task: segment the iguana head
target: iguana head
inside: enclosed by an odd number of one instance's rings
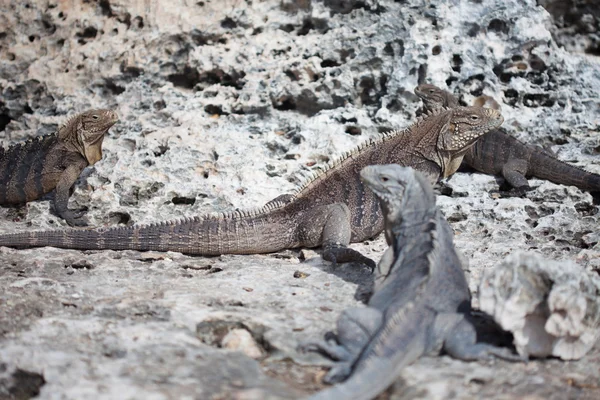
[[[395,164],[389,164],[387,165],[374,165],[363,168],[360,173],[361,178],[380,200],[386,218],[396,219],[401,211],[415,211],[428,208],[435,204],[435,197],[431,185],[425,177],[417,171],[410,167],[405,167]],[[408,201],[414,203],[414,206],[407,206]],[[415,209],[407,210],[407,207]]]
[[[458,106],[458,102],[454,96],[449,92],[442,89],[434,85],[428,84],[421,84],[414,89],[414,93],[421,99],[424,105],[427,110],[432,110],[444,107],[448,107],[452,108]]]
[[[60,140],[74,145],[77,149],[87,160],[91,166],[102,158],[102,143],[104,136],[107,132],[118,120],[118,116],[114,111],[106,109],[95,109],[86,111],[70,118],[59,128],[58,135]]]
[[[452,154],[463,154],[471,146],[483,135],[491,130],[496,129],[505,121],[499,111],[488,108],[476,107],[457,107],[452,109],[451,115],[446,125],[439,136],[437,146],[439,151],[443,151]]]

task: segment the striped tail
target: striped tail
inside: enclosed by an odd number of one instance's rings
[[[352,376],[348,380],[333,387],[319,392],[308,398],[308,400],[371,400],[384,391],[395,382],[398,378],[402,369],[416,360],[424,353],[423,342],[423,337],[418,337],[411,341],[416,343],[408,343],[404,346],[398,348],[394,357],[389,358],[379,357],[375,358],[361,370],[354,371]]]
[[[269,213],[260,213],[253,215],[245,212],[238,211],[231,213],[214,216],[199,217],[139,226],[91,229],[71,229],[25,232],[0,235],[0,246],[24,248],[49,246],[61,248],[87,250],[96,250],[109,249],[113,250],[170,251],[199,255],[244,254],[269,253],[291,247],[292,243],[293,222],[284,218],[280,212],[276,219]]]
[[[537,150],[532,153],[530,161],[531,175],[537,178],[545,179],[554,183],[566,185],[575,186],[582,190],[593,192],[600,192],[600,175],[589,172],[582,169],[559,160],[541,151]]]

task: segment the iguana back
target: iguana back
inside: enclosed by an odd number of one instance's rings
[[[60,153],[62,157],[68,156],[69,151],[57,151],[58,141],[56,134],[49,134],[11,146],[6,149],[0,148],[0,205],[17,204],[22,204],[39,198],[55,188],[56,175],[60,175],[61,170],[45,162],[49,151]]]

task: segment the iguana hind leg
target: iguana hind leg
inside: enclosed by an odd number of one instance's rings
[[[80,210],[72,210],[68,209],[68,202],[70,195],[70,190],[80,174],[82,169],[80,165],[69,165],[62,173],[55,189],[54,207],[57,214],[65,220],[71,226],[87,226],[87,220],[81,216],[83,216],[84,212]]]
[[[346,247],[350,242],[352,233],[350,220],[351,216],[350,210],[346,204],[340,203],[335,203],[317,207],[304,214],[304,223],[300,226],[299,233],[300,241],[302,245],[311,246],[321,245],[323,249],[322,258],[333,263],[359,262],[364,264],[373,270],[376,266],[375,262],[357,251]]]
[[[392,266],[394,262],[394,249],[390,245],[386,250],[382,256],[374,272],[375,275],[374,280],[374,291],[379,291],[389,274]]]
[[[327,383],[334,383],[339,382],[345,379],[350,375],[353,365],[363,349],[374,335],[377,330],[382,324],[383,316],[379,310],[368,307],[363,307],[359,308],[351,308],[343,311],[337,322],[337,335],[329,340],[324,340],[313,342],[308,342],[300,346],[302,351],[313,351],[323,353],[336,362],[323,380]]]
[[[477,343],[477,337],[475,328],[470,322],[466,320],[462,314],[439,314],[436,320],[436,326],[445,326],[443,338],[443,349],[451,356],[457,359],[469,361],[489,359],[495,357],[510,361],[526,361],[527,358],[513,353],[507,348],[499,347],[485,343]]]

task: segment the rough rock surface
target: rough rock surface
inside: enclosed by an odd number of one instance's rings
[[[538,0],[539,4],[545,7],[554,19],[555,23],[550,29],[558,44],[563,46],[570,51],[600,56],[600,3],[596,0]]]
[[[600,334],[600,278],[597,274],[588,272],[569,261],[558,262],[544,259],[533,253],[514,252],[497,266],[487,271],[480,285],[479,298],[481,310],[491,315],[502,328],[513,333],[516,348],[520,355],[539,357],[552,356],[567,360],[581,359],[594,345]]]
[[[6,144],[53,130],[66,115],[92,107],[115,107],[122,119],[105,140],[103,160],[84,172],[71,199],[72,207],[88,206],[91,223],[104,226],[145,222],[260,205],[293,188],[306,172],[384,129],[407,126],[420,106],[411,90],[420,80],[450,88],[467,104],[480,95],[491,95],[501,104],[506,128],[526,142],[551,146],[561,159],[600,173],[599,59],[593,55],[572,54],[557,45],[551,34],[554,19],[533,0],[424,1],[170,0],[167,7],[155,0],[101,0],[97,1],[3,0],[0,4],[0,138]],[[319,390],[325,359],[296,352],[297,344],[333,328],[340,310],[357,304],[371,276],[356,264],[334,269],[309,250],[250,256],[190,257],[175,253],[85,252],[46,248],[26,250],[0,249],[0,397],[32,396],[39,391],[41,398],[293,398]],[[439,204],[455,229],[457,246],[469,262],[470,286],[475,292],[482,273],[516,250],[535,250],[548,259],[573,261],[596,274],[600,268],[599,213],[590,193],[533,179],[534,190],[522,198],[503,198],[500,179],[475,173],[459,173],[440,186]],[[404,371],[402,381],[387,394],[392,398],[464,398],[481,397],[598,398],[600,349],[598,344],[578,362],[543,360],[517,365],[502,362],[466,363],[443,357],[425,357]],[[63,223],[50,212],[48,200],[0,210],[0,232],[58,227]],[[263,356],[258,360],[222,347],[241,331],[248,331]],[[382,237],[353,247],[377,259],[386,247]]]

